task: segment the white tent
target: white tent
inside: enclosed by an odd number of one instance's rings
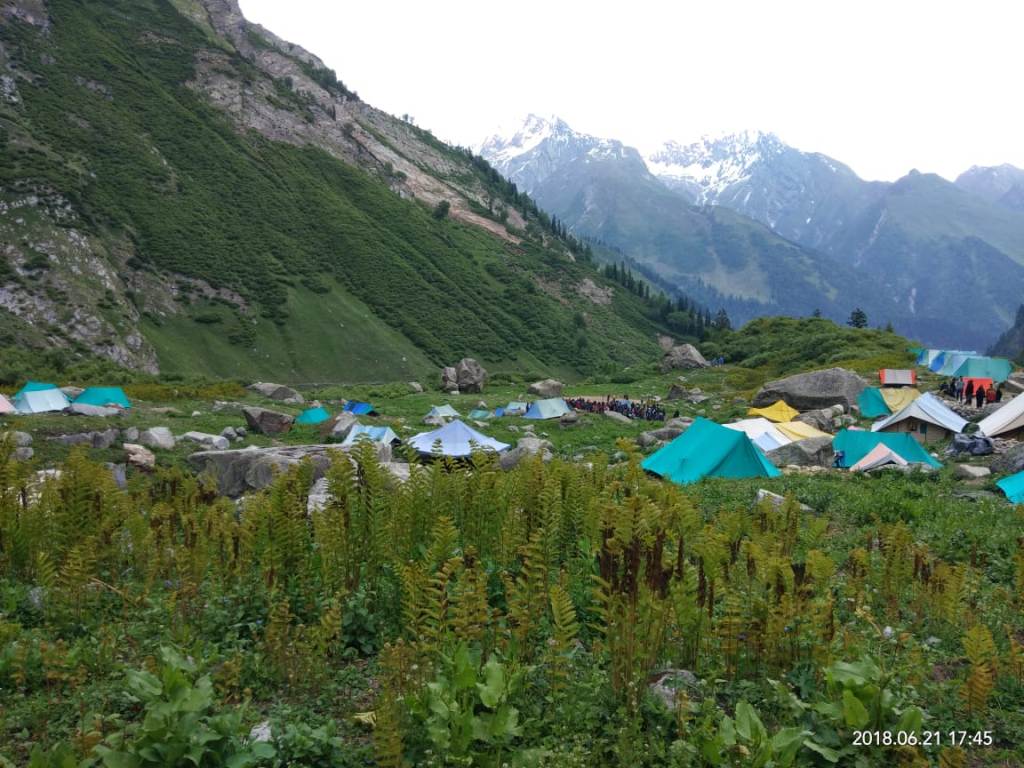
[[[866,471],[874,468],[891,464],[899,466],[908,466],[908,462],[901,456],[892,450],[883,443],[879,443],[870,451],[850,468],[850,471]]]
[[[391,444],[400,440],[396,433],[390,427],[384,426],[373,426],[354,424],[341,445],[346,446],[355,444],[358,439],[369,440],[375,443],[386,444]]]
[[[979,424],[979,432],[988,437],[992,437],[1014,431],[1024,429],[1024,395],[1017,395],[997,410],[982,420]]]
[[[4,395],[0,394],[0,414],[10,414],[15,412],[16,410],[12,403],[7,399]]]
[[[872,431],[877,432],[882,431],[909,418],[913,418],[942,428],[957,433],[962,432],[967,422],[931,393],[925,393],[901,410],[894,414],[873,424]]]
[[[723,425],[727,428],[745,433],[758,447],[767,452],[793,442],[771,422],[764,418],[751,418]]]
[[[420,433],[408,439],[409,445],[422,454],[432,455],[436,441],[440,443],[441,454],[450,457],[465,457],[470,455],[475,448],[489,449],[500,452],[511,446],[493,439],[467,426],[460,420],[455,420],[444,426],[429,432]]]
[[[28,414],[62,411],[70,405],[68,398],[58,388],[40,390],[24,391],[15,397],[14,404],[19,413]]]
[[[459,418],[460,414],[449,404],[444,404],[444,405],[432,407],[425,418]]]

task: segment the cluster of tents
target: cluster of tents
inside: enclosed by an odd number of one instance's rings
[[[505,406],[495,408],[493,411],[481,408],[474,409],[468,413],[468,418],[478,421],[483,421],[493,418],[508,416],[520,416],[527,419],[544,420],[560,418],[565,415],[572,413],[572,409],[563,398],[548,398],[534,401],[530,403],[519,401],[512,401]],[[440,406],[433,406],[424,419],[457,419],[461,416],[451,405],[445,404]]]
[[[917,364],[922,366],[941,376],[959,378],[981,382],[987,387],[1005,381],[1013,371],[1012,363],[1004,358],[984,356],[971,351],[931,349],[919,349],[917,353]]]
[[[76,405],[105,408],[114,408],[126,410],[132,407],[131,402],[121,387],[113,386],[95,386],[80,390],[67,388],[63,390],[54,384],[46,382],[29,381],[9,400],[0,394],[0,414],[19,414],[23,415],[58,412],[64,411]],[[68,392],[72,392],[75,396],[69,397]]]

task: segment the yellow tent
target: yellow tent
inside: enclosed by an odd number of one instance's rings
[[[777,430],[793,441],[797,441],[814,437],[832,437],[832,435],[819,430],[812,426],[801,422],[792,421],[790,422],[779,423],[775,425]]]
[[[752,408],[748,411],[748,415],[765,417],[771,421],[780,423],[792,421],[800,413],[792,408],[781,399],[771,405],[763,408]]]
[[[886,404],[892,413],[897,413],[915,401],[921,394],[917,389],[908,387],[898,388],[892,388],[882,387],[879,391]]]

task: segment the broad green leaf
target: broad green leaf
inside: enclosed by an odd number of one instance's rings
[[[833,763],[837,763],[841,756],[839,752],[835,750],[815,742],[811,739],[806,739],[803,743],[804,746],[820,755],[829,762]]]
[[[485,682],[483,684],[477,683],[477,687],[481,701],[488,709],[495,709],[503,698],[506,688],[505,668],[493,655],[484,667]]]
[[[843,690],[843,715],[846,726],[856,729],[862,728],[869,723],[870,717],[867,709],[861,701],[848,689]]]

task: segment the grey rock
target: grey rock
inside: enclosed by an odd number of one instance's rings
[[[16,447],[29,447],[33,445],[33,438],[31,434],[24,432],[14,431],[13,434],[14,443]]]
[[[455,365],[457,385],[460,392],[467,393],[478,393],[483,392],[486,385],[488,376],[487,371],[473,358],[464,358]]]
[[[133,443],[137,441],[139,437],[139,430],[135,427],[130,427],[121,430],[121,438],[123,442],[129,443]]]
[[[294,422],[294,416],[258,407],[248,406],[243,409],[243,414],[246,420],[248,428],[258,433],[269,435],[283,434],[290,430]]]
[[[199,444],[207,448],[218,450],[225,450],[229,447],[230,443],[225,437],[196,431],[189,431],[182,435],[181,439]]]
[[[201,412],[197,410],[196,410],[191,413],[191,417],[194,418],[202,416]]]
[[[237,437],[242,438],[246,438],[248,433],[246,427],[239,426],[234,428]]]
[[[662,702],[667,709],[674,711],[677,706],[678,691],[682,690],[690,698],[696,698],[695,693],[699,687],[699,681],[693,673],[684,669],[668,669],[657,673],[652,677],[648,687],[649,693],[655,698]]]
[[[647,448],[652,447],[661,443],[651,432],[644,432],[637,436],[636,441],[641,448]]]
[[[176,441],[170,429],[162,426],[158,426],[143,430],[138,436],[137,441],[140,445],[163,450],[171,450],[176,446]]]
[[[992,462],[990,466],[993,473],[1002,474],[1012,474],[1024,471],[1024,442],[1011,448],[1004,453],[997,456]]]
[[[666,396],[666,400],[673,401],[685,400],[688,395],[688,389],[677,384],[673,384],[670,388]]]
[[[759,489],[756,494],[756,503],[766,501],[776,508],[782,507],[786,500],[785,496],[763,489]],[[813,512],[812,508],[804,504],[799,504],[800,509],[805,512]]]
[[[832,444],[832,439],[827,437],[812,437],[785,445],[768,452],[766,456],[776,467],[793,466],[810,466],[831,467],[835,456]]]
[[[79,396],[84,390],[83,388],[74,386],[66,386],[60,387],[60,391],[70,400],[73,400]]]
[[[123,447],[126,453],[127,461],[128,464],[144,470],[152,470],[156,464],[156,457],[149,449],[139,444],[125,443]]]
[[[578,424],[580,420],[579,414],[573,411],[562,415],[559,419],[559,423],[561,427],[569,427]]]
[[[93,417],[100,417],[104,418],[121,415],[122,411],[117,408],[91,405],[83,403],[73,403],[64,410],[69,414]]]
[[[629,424],[633,421],[627,416],[618,412],[609,410],[604,412],[604,415],[608,418],[620,424]]]
[[[839,367],[799,374],[766,383],[755,396],[752,402],[753,407],[762,407],[770,405],[780,399],[799,411],[804,411],[828,407],[835,404],[842,404],[848,411],[857,404],[857,398],[867,385],[863,378],[851,371]]]
[[[954,476],[966,480],[976,480],[988,477],[991,473],[991,469],[988,467],[965,464],[956,464],[954,467]]]
[[[842,423],[837,413],[841,414],[841,410],[842,406],[832,406],[808,411],[795,416],[794,420],[814,427],[822,431],[829,432],[836,430]]]
[[[665,427],[671,427],[678,428],[685,431],[687,429],[692,425],[693,419],[689,417],[676,417],[671,419],[670,419],[665,423]]]
[[[233,441],[239,437],[236,430],[234,428],[229,426],[224,428],[220,434],[220,435],[228,440]]]
[[[346,438],[353,427],[358,423],[358,419],[354,414],[347,412],[342,412],[329,420],[323,424],[320,431],[323,438],[329,441],[341,442]]]
[[[664,354],[661,363],[662,372],[679,369],[686,369],[707,368],[709,364],[697,349],[692,344],[681,344],[673,347]]]
[[[279,384],[264,382],[258,382],[246,387],[251,391],[255,392],[269,399],[280,401],[290,401],[296,403],[300,403],[304,402],[303,396],[297,391],[289,387]]]
[[[564,386],[562,382],[549,378],[530,384],[528,388],[528,394],[543,398],[548,398],[561,397]]]
[[[110,470],[112,478],[119,489],[124,489],[127,485],[127,479],[126,464],[119,464],[107,463],[106,466]]]
[[[502,454],[499,459],[499,466],[505,471],[511,470],[525,458],[538,455],[546,462],[551,460],[553,446],[549,441],[536,437],[521,437],[517,442],[516,447]]]
[[[418,381],[412,381],[408,383],[411,392],[418,394],[424,392],[423,387]]]
[[[442,368],[441,373],[441,382],[440,389],[446,392],[457,391],[458,389],[458,380],[456,370],[454,366],[447,366]]]
[[[31,460],[34,455],[34,449],[31,447],[19,447],[14,450],[13,454],[14,460],[23,462]]]

